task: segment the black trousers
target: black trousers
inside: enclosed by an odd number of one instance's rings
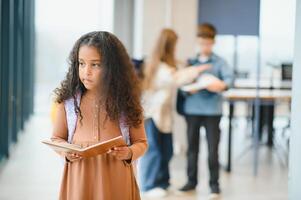
[[[260,109],[259,126],[259,136],[260,140],[262,139],[263,129],[265,125],[267,129],[267,144],[270,148],[271,147],[273,146],[274,136],[274,130],[273,126],[274,114],[275,104],[273,103],[269,103],[271,104],[264,105],[260,105]],[[253,129],[252,133],[254,133],[255,121],[255,105],[253,105],[252,110],[253,114],[252,115]]]
[[[190,115],[185,117],[187,124],[187,132],[188,144],[187,159],[188,157],[187,169],[188,181],[190,184],[197,185],[198,179],[197,181],[198,173],[198,159],[200,139],[200,127],[204,126],[206,131],[206,136],[208,145],[208,165],[210,174],[209,187],[215,187],[219,185],[219,171],[218,150],[220,138],[220,130],[219,125],[221,116],[194,116]]]

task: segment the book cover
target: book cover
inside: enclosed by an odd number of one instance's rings
[[[115,147],[122,146],[127,146],[125,141],[122,136],[118,136],[109,140],[92,145],[84,148],[78,145],[65,142],[57,142],[49,140],[43,140],[42,142],[54,150],[54,151],[59,152],[75,153],[83,157],[91,157],[106,153],[107,152],[111,149]]]

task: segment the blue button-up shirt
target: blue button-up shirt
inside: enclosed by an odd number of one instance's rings
[[[211,92],[205,89],[191,95],[188,94],[184,103],[184,110],[185,114],[190,115],[212,116],[217,115],[222,115],[222,95],[219,93]],[[228,88],[232,87],[234,78],[233,71],[229,67],[225,60],[215,54],[212,54],[209,59],[205,62],[201,62],[198,57],[194,59],[189,60],[189,64],[192,65],[197,66],[201,64],[207,64],[207,63],[212,65],[210,69],[205,72],[211,74],[215,76],[226,83],[227,87]]]

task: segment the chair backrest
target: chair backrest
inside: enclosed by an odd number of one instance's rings
[[[281,66],[281,79],[284,80],[292,80],[292,63],[282,63]]]

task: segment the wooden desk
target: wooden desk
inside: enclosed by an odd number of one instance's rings
[[[257,93],[256,89],[231,89],[223,93],[224,98],[228,100],[229,101],[248,101],[256,99],[256,95]],[[291,90],[277,89],[259,89],[259,96],[260,100],[268,101],[281,100],[290,101],[291,99]]]
[[[272,89],[270,88],[278,89],[282,89],[287,90],[292,88],[292,82],[290,81],[275,80],[271,81],[270,79],[261,79],[259,82],[259,88],[262,89]],[[246,78],[248,79],[236,78],[234,82],[234,88],[241,89],[256,89],[256,79]]]
[[[229,102],[229,118],[228,139],[228,143],[227,162],[226,171],[230,172],[231,171],[231,167],[232,145],[232,121],[234,110],[234,103],[237,102],[241,101],[246,102],[246,101],[251,102],[255,102],[257,96],[257,92],[256,89],[231,89],[223,93],[224,98]],[[258,99],[260,103],[260,104],[265,103],[273,103],[276,101],[286,101],[290,102],[291,98],[291,90],[287,90],[273,89],[274,90],[266,89],[260,89],[258,92]],[[253,157],[255,158],[254,163],[254,170],[256,169],[257,171],[257,166],[258,154]]]

